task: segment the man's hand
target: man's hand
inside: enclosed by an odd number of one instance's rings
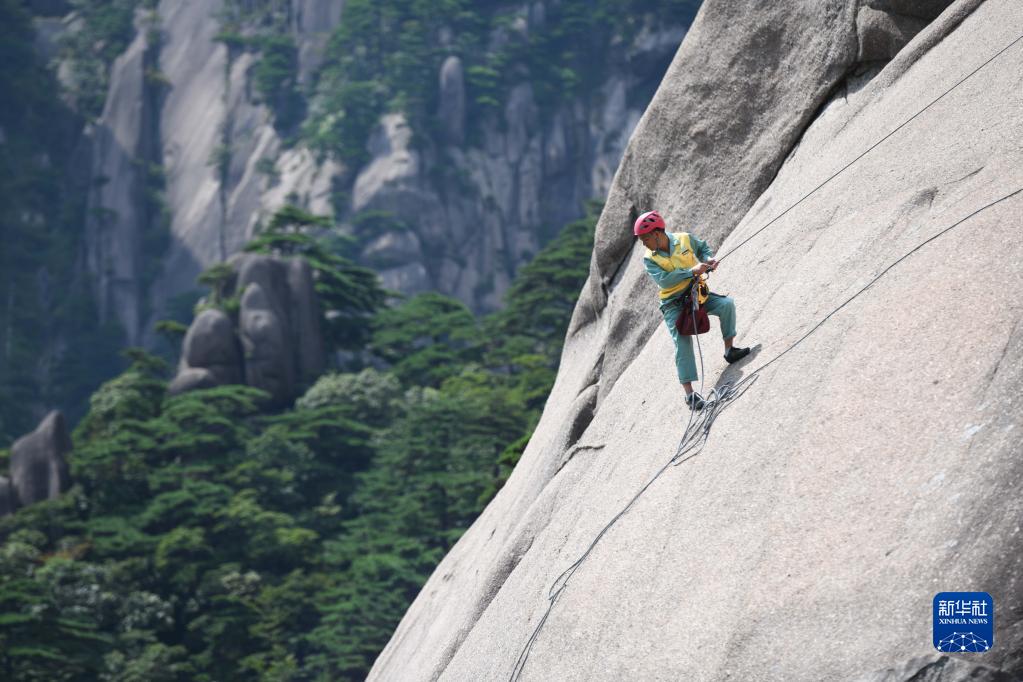
[[[701,276],[710,269],[709,263],[702,263],[691,270],[694,276]]]
[[[717,259],[711,259],[705,264],[708,265],[708,269],[712,271],[717,269],[719,263]]]

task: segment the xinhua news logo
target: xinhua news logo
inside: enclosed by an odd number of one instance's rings
[[[933,645],[939,651],[953,653],[982,653],[991,649],[994,644],[994,604],[992,596],[985,592],[943,592],[935,595],[933,602]]]

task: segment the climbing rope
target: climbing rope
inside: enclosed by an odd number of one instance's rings
[[[984,210],[1023,192],[1020,188],[985,205],[938,232],[906,253],[883,270],[868,283],[820,320],[817,324],[773,358],[758,367],[738,382],[713,388],[705,399],[705,406],[694,420],[695,411],[691,410],[688,423],[674,455],[601,530],[580,557],[556,579],[549,591],[547,608],[516,661],[510,680],[517,680],[539,633],[575,571],[580,567],[607,531],[618,521],[669,466],[676,466],[700,454],[709,437],[711,428],[718,415],[730,404],[743,395],[757,379],[762,371],[798,346],[832,317],[863,293],[894,267],[923,247]],[[698,335],[696,335],[701,369],[701,393],[703,389],[703,357]],[[695,310],[692,319],[695,327]]]
[[[707,441],[714,422],[719,414],[753,385],[762,371],[799,345],[837,313],[862,294],[895,266],[931,242],[983,211],[1022,192],[1020,188],[981,207],[925,240],[890,264],[859,290],[830,312],[808,331],[781,352],[736,383],[713,388],[706,398],[704,408],[698,412],[692,409],[685,430],[675,453],[613,518],[601,530],[580,557],[556,579],[549,590],[547,607],[519,655],[509,679],[513,682],[520,676],[536,639],[561,595],[568,586],[570,579],[609,529],[618,521],[669,466],[676,466],[700,454]],[[1022,34],[990,58],[851,161],[720,258],[719,262],[745,244],[859,160],[1018,42],[1023,39]],[[701,346],[698,333],[696,337],[700,364],[700,393],[704,388],[704,366]],[[696,329],[695,310],[692,310],[693,324]]]
[[[808,193],[765,224],[751,235],[720,257],[719,262],[736,251],[790,211],[814,194],[885,141],[936,103],[942,99],[1017,43],[1023,40],[1022,34],[980,65],[899,125],[818,185]]]

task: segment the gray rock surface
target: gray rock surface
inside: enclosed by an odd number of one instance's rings
[[[204,367],[210,370],[220,383],[236,383],[240,378],[240,359],[232,323],[227,314],[219,310],[206,309],[196,317],[184,339],[182,357],[192,367]]]
[[[307,148],[297,147],[281,151],[274,166],[279,176],[268,180],[261,193],[259,212],[252,216],[252,226],[260,221],[267,222],[274,212],[289,201],[297,201],[303,208],[317,215],[332,215],[333,209],[334,179],[343,172],[343,166],[329,159],[320,160]],[[275,146],[268,144],[265,150],[259,152],[266,158],[273,158]],[[254,158],[253,163],[258,162],[259,158]]]
[[[414,271],[405,266],[380,269],[385,286],[408,292],[434,289],[458,297],[478,311],[497,308],[519,265],[531,258],[552,235],[543,232],[579,217],[584,201],[606,193],[629,136],[640,118],[642,102],[626,94],[644,90],[644,73],[659,72],[685,33],[682,26],[647,27],[631,45],[617,46],[608,54],[618,56],[604,85],[584,101],[559,102],[549,114],[541,117],[530,82],[513,85],[499,114],[478,122],[480,143],[420,150],[410,147],[411,131],[403,118],[392,113],[384,117],[370,144],[371,161],[355,176],[351,211],[385,210],[415,231],[418,250],[413,261],[421,265]],[[442,88],[453,95],[442,100],[438,116],[450,142],[461,135],[456,63],[449,57],[441,71]],[[514,30],[525,32],[544,21],[543,3],[533,3]],[[380,246],[370,241],[362,256],[369,263]]]
[[[190,367],[181,363],[176,375],[168,386],[167,393],[172,396],[194,390],[212,388],[221,384],[210,370],[202,367]]]
[[[286,260],[262,254],[241,253],[232,256],[228,263],[238,273],[234,282],[226,291],[244,294],[250,284],[256,284],[270,296],[269,303],[277,314],[283,318],[287,313],[288,290],[287,273],[287,265]]]
[[[224,297],[238,296],[240,302],[237,323],[222,310],[206,309],[195,318],[184,339],[178,373],[167,390],[172,394],[229,383],[243,383],[270,391],[273,404],[283,405],[293,399],[297,391],[313,382],[323,371],[326,361],[320,321],[322,313],[314,285],[312,269],[306,260],[240,252],[227,260],[234,274],[225,286]]]
[[[461,59],[454,54],[445,59],[441,67],[439,75],[439,94],[438,117],[441,121],[444,134],[446,141],[453,145],[461,145],[464,141],[466,108],[464,74]]]
[[[312,268],[305,259],[294,258],[287,261],[287,279],[288,297],[287,301],[292,353],[298,381],[307,384],[312,383],[325,370],[326,358],[320,321],[322,314],[315,288]]]
[[[56,498],[70,486],[70,478],[66,457],[73,450],[63,415],[58,411],[51,411],[40,423],[34,431],[18,439],[11,447],[10,466],[10,478],[17,495],[18,506],[25,506],[41,501]]]
[[[889,61],[929,22],[925,19],[892,13],[862,5],[858,10],[856,17],[858,44],[858,59],[863,62],[879,60]]]
[[[326,362],[320,325],[321,311],[309,264],[304,259],[280,258],[255,254],[237,254],[228,260],[238,272],[234,290],[242,292],[239,331],[243,348],[247,343],[246,374],[252,377],[248,353],[261,343],[256,339],[264,338],[267,345],[263,350],[256,352],[256,356],[265,359],[276,355],[277,333],[264,328],[273,316],[282,324],[279,357],[271,362],[276,367],[271,374],[287,377],[285,384],[291,389],[278,397],[282,399],[297,387],[297,383],[309,384],[322,372]],[[263,293],[249,293],[252,284],[257,284]],[[252,313],[247,323],[246,310]],[[250,332],[246,324],[255,325]]]
[[[92,138],[92,182],[89,189],[88,212],[84,242],[87,269],[93,276],[100,320],[117,319],[124,325],[128,345],[137,345],[141,324],[139,309],[141,296],[139,248],[142,211],[137,193],[138,169],[135,161],[144,145],[142,112],[145,92],[144,69],[145,35],[140,33],[131,43],[125,53],[117,58],[111,68],[109,92],[102,115],[89,133]]]
[[[757,383],[718,417],[702,454],[663,472],[594,547],[544,621],[522,670],[522,680],[749,680],[938,679],[941,669],[985,679],[1023,678],[1021,537],[1015,501],[1021,480],[1023,349],[1023,241],[1018,226],[1022,193],[977,214],[903,261],[799,345],[758,374]],[[1023,32],[1023,17],[1015,0],[960,1],[948,8],[869,81],[860,78],[857,2],[787,2],[753,7],[708,0],[630,142],[601,216],[591,270],[569,330],[557,380],[533,437],[509,481],[437,567],[374,665],[370,680],[506,680],[545,612],[553,581],[585,552],[604,526],[671,460],[688,417],[670,360],[672,349],[630,228],[636,213],[657,206],[675,229],[690,229],[726,254]],[[777,356],[897,259],[958,220],[1023,186],[1023,51],[1019,43],[721,263],[711,285],[737,300],[740,344],[760,344],[756,356],[742,366],[726,366],[715,330],[702,338],[707,387],[738,380]],[[995,648],[975,663],[904,662],[934,653],[930,643],[932,598],[946,590],[988,590],[997,604]],[[970,298],[956,295],[965,267],[970,271]],[[883,625],[883,638],[864,632],[864,618]],[[967,264],[977,254],[996,254],[976,270]]]
[[[244,98],[245,69],[252,67],[252,55],[245,54],[230,63],[227,47],[213,40],[220,28],[214,17],[223,5],[219,0],[204,3],[162,0],[158,10],[162,20],[164,37],[159,66],[172,85],[160,111],[162,145],[167,183],[166,198],[170,210],[172,239],[160,278],[154,283],[154,299],[159,302],[179,292],[195,288],[195,279],[202,270],[240,249],[248,237],[248,214],[243,222],[231,221],[232,199],[237,196],[253,197],[252,185],[258,182],[257,175],[247,176],[238,168],[243,158],[236,147],[269,145],[265,111]]]
[[[196,316],[189,328],[183,341],[178,375],[167,389],[171,395],[201,387],[242,382],[243,367],[239,345],[233,323],[226,313],[215,309],[206,309]]]
[[[278,403],[284,402],[294,391],[294,377],[287,340],[286,321],[281,310],[276,306],[270,293],[260,284],[254,281],[247,284],[243,290],[239,320],[239,329],[245,360],[245,384],[268,391]]]
[[[330,214],[331,177],[339,171],[336,163],[316,161],[306,149],[284,150],[268,109],[256,100],[250,80],[256,57],[249,53],[233,55],[215,37],[221,28],[215,17],[224,4],[218,0],[206,3],[165,0],[158,7],[163,33],[159,65],[170,85],[159,114],[161,147],[166,179],[165,195],[171,218],[171,242],[149,296],[154,320],[164,315],[165,301],[176,295],[196,288],[195,279],[205,268],[238,252],[256,232],[256,227],[289,199],[320,214]],[[343,3],[326,0],[295,0],[291,16],[299,51],[299,78],[307,80],[321,57],[327,38],[339,19]],[[149,342],[156,336],[147,320],[132,320],[130,326]],[[110,177],[113,184],[130,185],[134,178],[129,172]],[[268,175],[264,169],[266,161],[275,167],[275,175]]]
[[[932,654],[911,659],[901,664],[856,678],[853,682],[1014,682],[1020,678],[987,666],[979,661],[952,658],[946,655]]]

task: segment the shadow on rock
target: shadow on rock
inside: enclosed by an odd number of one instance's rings
[[[715,384],[714,389],[721,392],[727,384],[735,385],[744,378],[747,366],[758,356],[762,349],[762,344],[755,344],[747,356],[735,363],[727,365]]]

